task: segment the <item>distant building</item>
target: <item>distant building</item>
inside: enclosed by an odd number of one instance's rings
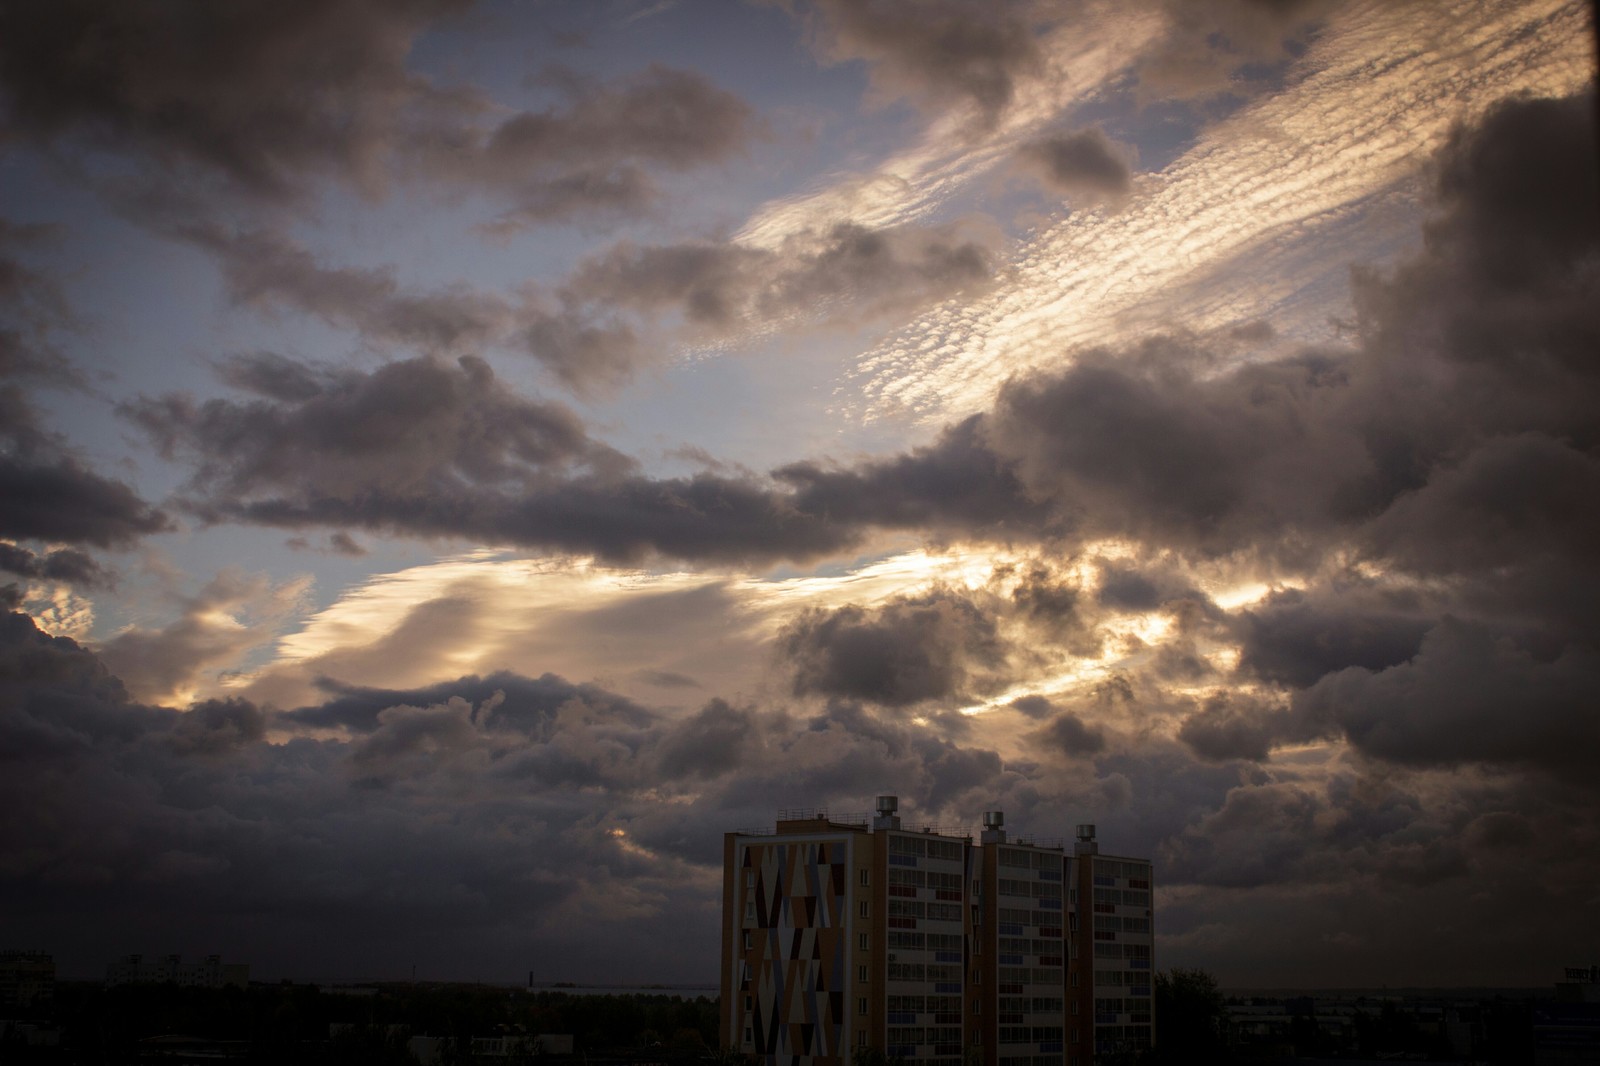
[[[1563,1066],[1600,1063],[1600,966],[1565,968],[1565,980],[1556,984],[1554,1001],[1536,1004],[1533,1016],[1534,1061],[1537,1066]]]
[[[183,987],[218,988],[230,986],[244,988],[249,984],[249,964],[223,964],[220,955],[210,955],[201,960],[185,963],[180,955],[172,954],[147,959],[141,954],[130,954],[108,965],[105,983],[107,987],[132,984],[158,984],[173,983]]]
[[[468,1053],[473,1060],[519,1057],[544,1056],[571,1056],[575,1050],[573,1034],[503,1035],[471,1038]],[[416,1035],[409,1038],[408,1050],[421,1066],[434,1066],[450,1057],[455,1046],[451,1038],[426,1035]]]
[[[1091,1066],[1097,1057],[1152,1044],[1152,875],[1149,861],[1100,855],[1092,826],[1079,826],[1079,842],[1070,855],[1059,842],[1008,838],[1001,812],[986,812],[982,831],[901,826],[896,797],[883,796],[875,816],[832,818],[822,811],[783,811],[774,830],[726,833],[721,976],[722,1042],[775,1066],[844,1066],[858,1047],[937,1066]]]
[[[29,1009],[46,1007],[53,1001],[55,968],[52,954],[40,951],[9,950],[0,952],[0,1008],[16,1008]]]

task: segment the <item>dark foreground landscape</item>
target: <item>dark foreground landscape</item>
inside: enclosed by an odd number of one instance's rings
[[[385,1064],[563,1062],[600,1063],[740,1063],[745,1056],[718,1047],[718,998],[647,991],[598,994],[477,984],[395,983],[324,987],[289,982],[211,989],[148,984],[107,988],[96,982],[58,982],[52,1001],[0,1023],[0,1063],[201,1063],[205,1062]],[[1125,1058],[1129,1064],[1425,1061],[1463,1063],[1526,1064],[1595,1062],[1600,1005],[1554,1000],[1549,989],[1421,989],[1226,993],[1204,971],[1176,970],[1160,975],[1156,999],[1157,1049]],[[888,1066],[880,1053],[868,1053],[856,1066]]]

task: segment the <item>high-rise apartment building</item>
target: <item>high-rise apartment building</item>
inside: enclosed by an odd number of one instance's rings
[[[1079,945],[1068,964],[1068,981],[1075,995],[1072,1009],[1076,1018],[1093,1019],[1093,1051],[1099,1055],[1149,1046],[1153,1020],[1153,888],[1151,863],[1147,860],[1100,854],[1092,826],[1080,826],[1074,857],[1078,911]]]
[[[1059,842],[1009,838],[1000,812],[985,812],[982,831],[902,825],[895,797],[883,796],[874,815],[830,817],[823,811],[782,811],[774,830],[726,833],[721,972],[723,1043],[775,1066],[845,1066],[859,1047],[942,1066],[1091,1066],[1097,1056],[1149,1046],[1151,1041],[1152,881],[1149,861],[1100,855],[1092,826],[1080,826],[1072,853]]]

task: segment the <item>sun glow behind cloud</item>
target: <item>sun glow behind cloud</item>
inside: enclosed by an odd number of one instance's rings
[[[1004,608],[1031,574],[1067,583],[1092,605],[1107,566],[1124,564],[1134,557],[1129,543],[1107,539],[1062,559],[1025,551],[969,547],[903,550],[832,572],[774,578],[732,577],[697,572],[614,569],[586,560],[526,559],[484,549],[373,578],[346,592],[280,641],[271,661],[260,669],[224,678],[224,688],[285,705],[314,698],[314,678],[328,674],[348,684],[390,686],[508,668],[536,674],[549,671],[576,681],[596,681],[640,699],[661,699],[650,677],[665,673],[693,678],[701,690],[756,693],[782,681],[773,677],[775,641],[803,614],[852,607],[875,609],[902,598],[945,591]],[[991,710],[1026,696],[1060,696],[1085,691],[1173,640],[1175,621],[1170,607],[1145,610],[1093,609],[1098,652],[1074,652],[1031,639],[1022,621],[1001,614],[1001,636],[1030,657],[991,695],[962,709],[969,714]],[[1214,588],[1217,605],[1233,611],[1291,583],[1240,582],[1225,571],[1191,573],[1197,587]],[[649,622],[658,604],[699,611],[699,616],[662,631]],[[1199,650],[1221,671],[1237,665],[1237,648],[1207,645]],[[686,659],[689,635],[717,634],[717,650]],[[403,635],[419,615],[429,622],[428,639],[414,642]],[[626,642],[597,650],[584,635],[613,642],[620,632]],[[455,628],[437,626],[434,610],[445,612]]]

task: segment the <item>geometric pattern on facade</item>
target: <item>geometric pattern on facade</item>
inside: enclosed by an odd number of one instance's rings
[[[837,1058],[844,1050],[847,878],[849,874],[847,845],[840,841],[775,843],[745,850],[744,864],[754,871],[755,920],[754,943],[756,1051],[801,1066],[816,1058]]]

